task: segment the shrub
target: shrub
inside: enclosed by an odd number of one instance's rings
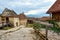
[[[33,24],[28,24],[27,27],[33,27]]]
[[[48,20],[49,23],[53,24],[54,28],[56,25],[58,27],[59,26],[56,21],[52,20]]]
[[[33,24],[34,27],[32,28],[40,30],[41,26],[40,24],[36,23]]]
[[[56,21],[52,20],[48,20],[49,23],[53,24],[53,27],[49,27],[50,30],[52,30],[57,33],[60,33],[60,28],[58,28],[59,26]]]
[[[48,20],[49,23],[54,25],[52,26],[54,27],[48,27],[48,30],[51,30],[59,34],[60,32],[60,28],[57,26],[59,26],[56,21],[52,20]],[[46,25],[42,24],[35,23],[33,24],[34,28],[35,29],[39,29],[40,31],[40,28],[45,28],[46,30]]]

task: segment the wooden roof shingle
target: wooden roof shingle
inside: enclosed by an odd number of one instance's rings
[[[17,16],[17,15],[14,11],[7,8],[5,8],[1,15],[2,16]]]
[[[57,0],[47,12],[48,13],[59,12],[60,12],[60,0]]]

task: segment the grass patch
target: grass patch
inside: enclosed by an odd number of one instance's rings
[[[52,27],[48,27],[48,31],[49,30],[55,31],[54,32],[59,34],[60,32],[60,28],[54,26]],[[46,29],[46,26],[43,25],[40,27]]]
[[[34,29],[36,29],[40,30],[41,26],[40,24],[36,23],[34,23],[33,26]]]
[[[33,24],[27,24],[27,27],[33,27]]]
[[[7,30],[12,28],[11,27],[4,27],[3,30]]]
[[[48,27],[48,30],[51,30],[59,34],[60,33],[60,29],[59,26],[56,21],[52,20],[48,20],[49,23],[54,25],[52,26],[54,27]],[[42,23],[41,28],[45,28],[46,30],[46,25],[43,25]]]
[[[48,30],[51,30],[58,34],[60,33],[60,29],[59,26],[56,21],[50,20],[47,21],[51,24],[53,24],[53,27],[48,27]],[[46,25],[42,24],[35,23],[33,24],[34,28],[38,29],[42,28],[46,29]]]
[[[11,27],[8,26],[4,27],[0,27],[0,30],[7,30],[13,28]]]

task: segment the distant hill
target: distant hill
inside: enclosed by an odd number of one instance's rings
[[[34,14],[26,15],[27,17],[31,17],[40,18],[44,16],[50,16],[48,14],[42,13],[41,14],[37,14],[33,15]]]
[[[30,15],[32,14],[28,15],[25,16],[29,17],[35,17],[36,18],[38,16],[34,15]]]

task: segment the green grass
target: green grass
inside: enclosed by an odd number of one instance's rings
[[[52,27],[48,27],[48,30],[51,30],[57,33],[60,33],[60,28],[54,26]],[[41,25],[41,29],[42,28],[46,29],[46,26],[45,25]]]
[[[53,24],[53,27],[48,27],[48,31],[49,30],[55,31],[54,32],[59,34],[60,33],[60,29],[56,21],[51,20],[47,21],[52,24]],[[38,29],[42,28],[46,29],[46,25],[35,23],[33,24],[34,28]]]
[[[0,27],[0,30],[7,30],[13,28],[11,27],[8,26],[4,27]]]
[[[37,23],[34,23],[33,26],[34,29],[36,29],[40,30],[41,25]]]
[[[59,34],[60,33],[60,29],[59,26],[56,21],[52,20],[48,20],[49,23],[53,24],[53,27],[48,27],[48,30],[51,30]],[[43,25],[42,23],[41,28],[45,28],[46,30],[46,25]]]
[[[27,27],[33,27],[33,24],[27,24]]]
[[[3,30],[7,30],[12,28],[11,27],[4,27]]]

